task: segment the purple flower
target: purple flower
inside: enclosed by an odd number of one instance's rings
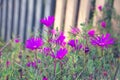
[[[7,59],[6,64],[7,69],[10,65],[11,64],[10,61],[9,62]]]
[[[33,50],[37,49],[43,45],[43,42],[41,38],[35,38],[33,37],[31,38],[27,40],[26,39],[25,47],[31,50]]]
[[[29,67],[31,66],[31,62],[27,62],[26,66]]]
[[[100,4],[98,7],[99,12],[100,11],[102,11],[102,6]]]
[[[61,45],[61,46],[65,45],[65,41],[63,40],[65,40],[65,36],[64,36],[63,32],[61,32],[57,39],[54,41],[55,43]]]
[[[43,80],[47,80],[49,79],[45,76],[41,79]]]
[[[98,36],[94,38],[91,38],[91,44],[95,46],[99,46],[103,48],[106,48],[110,45],[114,44],[114,39],[109,36],[112,36],[108,33],[105,34],[107,35],[102,34],[101,36]]]
[[[57,54],[52,53],[50,56],[53,58],[60,59],[61,60],[65,57],[68,52],[69,51],[65,48],[61,48],[55,53]]]
[[[70,32],[74,35],[76,35],[80,32],[79,28],[73,27],[72,28]]]
[[[64,36],[63,32],[59,32],[61,33],[56,37],[53,39],[50,38],[48,41],[49,43],[53,43],[57,45],[61,45],[59,46],[64,47],[66,44],[65,40],[65,36]]]
[[[0,50],[0,58],[2,56],[2,52]]]
[[[56,30],[53,29],[49,31],[52,35],[56,34]]]
[[[14,40],[15,43],[19,43],[21,41],[17,38],[15,39]]]
[[[32,66],[34,68],[38,67],[37,66],[36,61],[31,61],[33,62],[27,62],[26,66],[28,67]]]
[[[41,63],[41,60],[39,59],[38,58],[37,63]]]
[[[45,55],[47,55],[51,52],[51,48],[49,47],[44,47],[43,51]]]
[[[53,51],[50,55],[52,58],[56,58],[56,56]]]
[[[95,30],[92,29],[88,31],[88,35],[91,37],[93,37],[95,33]]]
[[[103,21],[99,24],[104,28],[106,27],[106,23],[107,22]]]
[[[32,61],[34,62],[31,62],[32,67],[35,68],[37,67],[36,61]]]
[[[69,45],[73,48],[75,49],[73,50],[80,50],[82,47],[82,43],[81,45],[77,39],[76,40],[72,39],[70,41],[69,39],[68,45]]]
[[[72,47],[76,47],[76,44],[78,44],[78,40],[76,39],[77,40],[72,39],[70,41],[69,39],[68,45],[70,45]]]
[[[49,16],[46,18],[44,18],[40,20],[40,22],[48,27],[49,27],[53,24],[55,19],[54,16]]]
[[[56,58],[61,60],[65,57],[68,52],[69,51],[65,48],[62,49],[61,47],[57,52],[56,54]]]
[[[87,55],[90,50],[89,47],[85,47],[84,51]]]

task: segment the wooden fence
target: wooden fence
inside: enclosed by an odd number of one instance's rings
[[[31,35],[31,33],[40,32],[41,34],[45,27],[39,22],[41,18],[51,15],[55,15],[55,19],[54,28],[58,27],[59,30],[64,30],[65,35],[68,36],[68,31],[70,31],[71,26],[76,27],[81,27],[80,24],[89,21],[91,12],[93,14],[95,10],[99,12],[98,14],[93,16],[93,26],[96,26],[97,21],[103,16],[103,13],[100,12],[98,10],[98,6],[101,5],[101,6],[105,6],[106,0],[0,0],[0,36],[3,40],[7,41],[14,36],[19,36],[22,41],[24,41],[30,37]],[[119,3],[120,5],[120,0],[114,0],[113,5],[118,15],[120,15],[120,8]],[[113,26],[116,26],[116,22],[113,18],[112,21]],[[93,8],[94,10],[93,12]]]

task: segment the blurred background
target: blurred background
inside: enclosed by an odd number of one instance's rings
[[[104,20],[104,21],[108,22],[107,26],[110,26],[115,32],[119,32],[120,20],[120,0],[0,0],[0,38],[5,41],[7,41],[14,37],[20,37],[21,41],[25,41],[27,39],[32,35],[30,34],[36,34],[34,33],[38,32],[41,34],[43,34],[44,24],[43,26],[40,22],[40,19],[52,15],[50,16],[55,16],[55,22],[53,26],[51,28],[57,29],[55,28],[58,27],[58,30],[63,30],[66,36],[67,36],[69,31],[70,31],[71,27],[77,27],[81,28],[81,25],[79,24],[86,24],[90,23],[93,27],[97,27],[100,22]],[[101,6],[103,10],[101,11],[97,8],[100,6]]]

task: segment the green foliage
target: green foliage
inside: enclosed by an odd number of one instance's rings
[[[120,75],[119,77],[120,71],[119,65],[120,63],[120,38],[118,34],[112,34],[112,35],[115,39],[115,44],[110,46],[107,47],[109,48],[103,48],[100,46],[92,46],[90,42],[91,38],[88,34],[88,31],[93,28],[92,24],[92,20],[87,24],[84,23],[79,25],[83,26],[82,27],[82,32],[81,32],[77,34],[71,34],[69,31],[70,37],[70,39],[75,39],[77,38],[79,43],[82,43],[82,47],[83,48],[76,50],[67,44],[69,43],[67,41],[66,44],[61,46],[55,43],[50,44],[50,42],[48,42],[49,39],[54,38],[59,35],[59,32],[57,27],[56,30],[57,34],[53,36],[51,33],[48,37],[48,35],[42,36],[45,42],[43,46],[38,49],[34,50],[29,50],[22,46],[24,45],[22,42],[16,43],[12,40],[11,39],[9,43],[5,43],[2,41],[0,41],[0,49],[2,49],[0,52],[0,80],[10,80],[43,80],[41,79],[45,76],[48,77],[48,80],[99,80],[97,79],[104,80],[114,80],[114,77],[120,79]],[[111,10],[106,10],[106,7],[104,7],[103,10],[104,15],[102,20],[106,21],[107,22],[107,26],[104,30],[100,25],[98,21],[98,30],[99,28],[101,32],[99,33],[110,33],[112,32],[111,25],[111,21],[110,23],[111,18],[110,16],[111,14],[115,14],[115,12],[111,13]],[[67,48],[68,52],[68,54],[62,59],[53,58],[53,56],[51,56],[51,52],[52,53],[55,55],[60,48],[65,48],[63,47]],[[44,47],[49,47],[53,50],[47,54],[45,54],[44,49]],[[28,62],[33,62],[31,61],[36,61],[36,66],[35,67],[27,65]],[[110,6],[111,9],[112,7],[113,0],[109,0],[109,2],[104,6]],[[116,15],[112,17],[116,18],[119,22],[119,17],[118,15]],[[89,49],[88,53],[85,52],[85,48],[88,47]],[[101,34],[95,34],[94,38],[99,35]],[[10,61],[10,63],[7,63],[7,61]],[[40,60],[39,64],[38,61],[36,60]],[[94,13],[97,14],[97,12]],[[1,54],[2,52],[2,56]]]

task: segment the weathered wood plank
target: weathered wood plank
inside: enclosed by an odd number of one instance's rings
[[[25,14],[26,4],[26,0],[22,0],[21,7],[21,17],[20,28],[19,32],[20,30],[20,35],[19,33],[21,41],[23,41],[24,31],[25,18]]]
[[[120,15],[120,0],[114,0],[114,7],[116,11],[117,14]]]
[[[27,18],[28,23],[26,27],[26,32],[27,34],[26,39],[28,39],[31,35],[32,24],[32,20],[33,10],[33,5],[34,1],[33,3],[34,0],[29,0],[28,3],[28,20]]]
[[[14,21],[13,28],[13,36],[17,37],[17,33],[18,23],[17,25],[18,21],[18,18],[19,14],[18,16],[19,12],[19,6],[20,4],[18,0],[15,0],[15,6],[14,15],[14,19],[13,23]]]
[[[45,3],[45,4],[44,17],[46,17],[50,16],[51,6],[52,0],[46,0]],[[48,36],[46,32],[47,30],[48,32],[48,28],[44,26],[43,27],[42,35],[46,36],[47,37]]]
[[[65,24],[64,31],[66,38],[70,37],[69,36],[68,32],[70,31],[72,25],[72,28],[74,26],[75,16],[77,8],[76,9],[77,5],[76,5],[78,1],[79,0],[68,0],[67,2],[66,13],[65,20]],[[68,39],[66,39],[66,40],[67,40]]]
[[[98,21],[102,19],[103,17],[103,12],[98,9],[98,6],[102,6],[103,9],[104,6],[106,1],[104,0],[96,0],[95,10],[97,14],[94,15],[93,24],[94,28],[95,27],[99,26],[97,25]]]
[[[58,30],[62,30],[61,29],[64,24],[63,23],[65,15],[64,12],[65,14],[65,9],[66,5],[64,4],[66,4],[66,0],[57,0],[56,3],[55,14],[55,18],[54,29],[58,28]]]
[[[119,32],[120,34],[120,28],[119,30],[120,26],[120,20],[112,18],[112,27],[115,32]],[[114,2],[113,6],[117,15],[118,17],[119,15],[119,19],[120,19],[120,0],[114,0]],[[115,16],[114,14],[113,16]]]
[[[40,25],[40,20],[42,12],[41,13],[42,9],[42,0],[37,0],[36,9],[36,14],[35,18],[36,16],[35,20],[36,18],[35,22],[36,20],[35,25],[34,29],[35,27],[35,36],[38,36],[40,32],[40,29],[38,28],[42,27]]]
[[[91,2],[93,0],[81,0],[80,3],[79,8],[79,12],[78,16],[79,14],[78,19],[78,27],[82,28],[81,27],[80,24],[85,23],[89,20],[89,16],[90,12]]]
[[[0,38],[1,36],[1,32],[2,20],[2,0],[0,0]]]
[[[12,15],[12,0],[9,0],[8,3],[8,14],[9,12],[8,16],[7,27],[8,31],[7,29],[7,41],[10,40],[11,34],[10,36],[11,32],[11,27]]]
[[[6,24],[5,20],[6,14],[5,16],[6,12],[6,8],[7,4],[6,2],[8,1],[4,0],[3,1],[2,9],[3,9],[2,15],[3,13],[2,21],[1,34],[2,39],[5,39],[5,24]]]

